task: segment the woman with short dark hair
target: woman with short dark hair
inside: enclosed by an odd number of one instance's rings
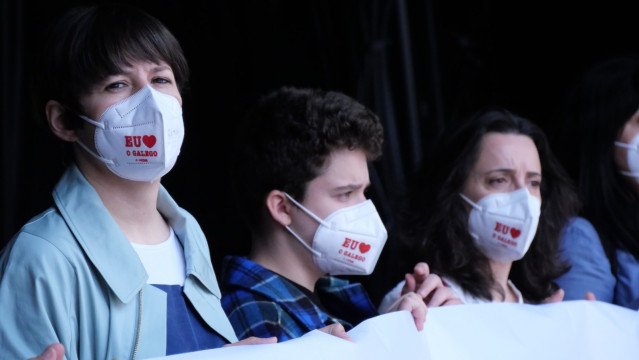
[[[44,354],[61,357],[64,350],[67,359],[146,358],[219,347],[238,340],[220,304],[221,295],[211,262],[207,241],[197,221],[186,211],[179,207],[160,183],[161,177],[171,170],[179,154],[184,134],[181,92],[188,78],[188,66],[178,42],[163,24],[143,11],[124,6],[109,5],[73,8],[54,25],[43,51],[36,102],[54,135],[69,145],[71,162],[53,191],[54,206],[27,222],[4,249],[0,258],[0,303],[3,311],[0,329],[1,358],[24,359],[34,356],[51,344]]]

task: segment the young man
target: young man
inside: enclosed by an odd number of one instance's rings
[[[377,158],[381,153],[383,134],[381,123],[374,113],[344,94],[310,89],[283,88],[262,97],[241,124],[235,153],[233,177],[236,201],[251,231],[251,250],[248,257],[229,257],[225,259],[222,282],[223,296],[222,303],[239,338],[276,336],[280,341],[298,337],[309,331],[340,323],[347,329],[378,313],[362,286],[330,275],[367,275],[373,270],[387,237],[386,230],[372,202],[365,197],[365,190],[369,185],[368,162]],[[410,310],[418,329],[422,328],[426,313],[425,296],[440,305],[451,299],[452,295],[436,275],[430,275],[420,267],[411,277],[410,290],[418,289],[423,295],[409,290],[387,310]]]

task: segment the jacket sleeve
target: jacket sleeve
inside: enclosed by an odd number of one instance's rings
[[[556,281],[558,285],[564,289],[565,293],[564,300],[583,300],[587,291],[593,292],[597,300],[612,303],[614,299],[614,292],[616,280],[612,273],[610,264],[596,231],[589,221],[582,218],[574,218],[567,226],[562,233],[561,246],[562,259],[570,263],[571,269]]]
[[[3,311],[0,329],[0,359],[25,359],[38,355],[50,344],[59,342],[64,345],[66,359],[77,359],[77,350],[74,345],[77,341],[75,301],[76,283],[73,268],[62,251],[49,241],[40,237],[22,232],[3,250],[0,259],[0,307]]]

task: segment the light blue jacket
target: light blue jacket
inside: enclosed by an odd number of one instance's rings
[[[629,253],[620,249],[616,250],[617,264],[616,275],[612,273],[610,263],[605,253],[598,234],[596,230],[590,222],[584,218],[577,217],[572,219],[563,231],[561,243],[562,259],[566,260],[571,266],[571,270],[555,281],[565,290],[564,300],[584,300],[586,291],[592,291],[595,295],[597,300],[615,304],[636,310],[639,308],[639,262]]]
[[[55,206],[30,220],[3,250],[0,259],[0,359],[26,359],[40,353],[51,343],[60,342],[65,346],[67,359],[138,359],[164,355],[166,347],[166,296],[163,291],[146,284],[147,274],[136,253],[103,204],[98,195],[76,166],[70,166],[53,191]],[[231,343],[238,340],[220,304],[221,295],[211,262],[207,241],[197,221],[186,211],[178,207],[161,185],[156,207],[174,230],[184,248],[187,277],[184,287],[184,293],[207,324]]]

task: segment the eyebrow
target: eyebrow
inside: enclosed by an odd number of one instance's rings
[[[151,69],[153,70],[151,71],[158,72],[166,70],[172,70],[170,66],[166,65],[159,65]]]
[[[342,186],[339,186],[333,189],[333,190],[338,192],[345,191],[351,191],[359,189],[363,187],[366,188],[370,186],[370,183],[366,183],[368,184],[350,184]]]
[[[497,168],[499,169],[495,169],[483,172],[483,174],[488,174],[496,172],[513,173],[514,171],[513,169],[507,168]],[[525,174],[529,176],[531,175],[538,176],[542,177],[542,174],[539,172],[534,171],[530,171]]]
[[[157,65],[152,68],[151,67],[151,72],[155,72],[155,73],[167,70],[172,70],[170,66],[166,65]],[[130,70],[133,68],[129,67],[125,67],[127,68],[122,67],[121,69],[120,67],[121,73],[119,74],[114,74],[117,75],[127,75],[133,72]]]

